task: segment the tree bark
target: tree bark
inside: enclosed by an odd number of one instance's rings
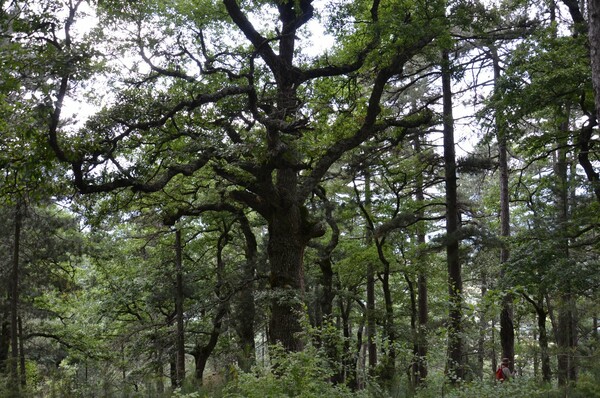
[[[18,322],[19,346],[19,366],[20,382],[21,386],[25,387],[27,382],[26,377],[26,365],[24,347],[24,336],[23,331],[22,320],[19,315],[17,322]]]
[[[448,337],[448,351],[447,374],[453,384],[464,379],[462,328],[462,282],[461,263],[459,253],[459,241],[458,237],[459,223],[459,215],[457,189],[456,164],[454,142],[454,123],[452,109],[451,75],[449,53],[446,49],[442,51],[442,73],[443,111],[443,139],[445,174],[446,216],[446,226],[447,242],[446,247],[447,257],[449,304]]]
[[[576,329],[574,328],[576,321],[574,314],[575,312],[573,308],[574,304],[572,297],[568,294],[562,296],[558,311],[558,319],[557,342],[558,350],[557,354],[558,370],[558,382],[560,386],[565,386],[571,381],[576,381],[577,375],[577,366],[574,352],[576,348]]]
[[[181,386],[185,378],[185,348],[184,325],[184,315],[183,304],[184,298],[183,275],[182,252],[183,250],[181,238],[181,231],[178,227],[175,232],[175,255],[176,253],[175,264],[176,277],[175,286],[175,299],[176,321],[176,374],[175,378],[176,386]]]
[[[237,313],[236,320],[236,329],[240,342],[240,352],[238,355],[238,364],[242,370],[248,372],[255,363],[255,332],[254,327],[255,319],[254,284],[257,256],[257,245],[256,238],[245,215],[241,214],[238,218],[243,235],[245,239],[245,261],[243,265],[242,273],[244,277],[244,285],[238,295]]]
[[[10,317],[9,311],[7,311],[3,316],[0,333],[0,373],[4,373],[6,369],[7,363],[9,357],[10,341],[10,324],[8,320]]]
[[[479,328],[478,351],[478,371],[480,374],[480,379],[483,380],[485,372],[484,368],[485,356],[485,340],[487,333],[487,320],[485,308],[482,308],[479,315]],[[481,276],[481,303],[483,303],[487,294],[487,276],[484,270]]]
[[[544,308],[543,294],[540,294],[539,299],[535,301],[525,294],[523,294],[524,298],[533,305],[537,316],[538,332],[538,340],[540,349],[542,369],[542,380],[550,383],[552,375],[551,374],[550,359],[548,347],[548,340],[546,324],[547,318],[547,313]]]
[[[172,351],[171,356],[171,358],[169,362],[169,374],[171,383],[171,387],[174,389],[178,387],[177,374],[177,364],[176,351]]]
[[[558,327],[556,331],[558,351],[558,381],[561,386],[566,385],[570,381],[576,381],[577,373],[577,367],[575,353],[577,337],[575,300],[569,280],[564,282],[561,287],[558,306]],[[561,234],[567,231],[570,216],[569,207],[569,195],[568,156],[566,152],[570,113],[568,108],[565,113],[565,122],[561,123],[559,127],[560,136],[557,143],[559,148],[556,152],[556,159],[554,167],[556,178],[555,191],[556,199],[558,230]],[[565,234],[557,237],[558,251],[560,255],[559,259],[565,263],[560,266],[569,267],[569,238]]]
[[[392,289],[390,285],[390,263],[385,257],[383,251],[383,242],[376,242],[380,260],[383,264],[384,268],[381,278],[385,309],[385,319],[384,328],[386,335],[388,347],[385,353],[384,364],[384,369],[381,378],[387,382],[391,382],[396,372],[396,329],[394,319],[394,309],[392,297]],[[414,310],[416,315],[416,302]],[[416,335],[416,326],[414,329]]]
[[[338,298],[338,304],[342,320],[343,346],[344,353],[342,361],[343,361],[343,376],[342,381],[346,382],[354,392],[357,388],[357,375],[356,371],[357,367],[357,361],[356,356],[352,349],[351,344],[352,333],[350,323],[351,303],[351,299],[340,296]]]
[[[366,288],[366,322],[367,344],[369,374],[373,371],[377,365],[377,348],[375,340],[376,336],[375,301],[375,272],[373,262],[369,260],[366,266],[366,277],[367,281]],[[364,172],[364,193],[365,197],[364,201],[363,212],[368,226],[370,220],[371,198],[371,176],[369,170],[365,168]],[[372,228],[367,227],[365,231],[366,243],[367,247],[373,244]],[[360,196],[356,199],[360,202]]]
[[[271,268],[270,283],[273,296],[271,303],[271,315],[269,323],[269,342],[273,344],[280,343],[287,351],[301,351],[304,345],[300,334],[302,330],[301,319],[304,311],[302,301],[304,297],[304,278],[303,257],[308,240],[302,231],[302,218],[300,205],[291,205],[274,209],[269,225],[268,255]]]
[[[318,253],[317,265],[319,265],[321,272],[320,284],[322,289],[319,299],[320,311],[322,319],[318,320],[317,324],[322,326],[325,320],[330,320],[333,312],[333,303],[335,298],[334,283],[334,273],[332,265],[332,254],[338,243],[340,231],[333,213],[335,205],[328,200],[325,190],[320,186],[314,191],[322,202],[325,210],[325,218],[331,230],[331,237],[329,241],[326,245],[317,245]]]
[[[552,374],[551,375],[550,357],[548,347],[548,341],[546,325],[546,313],[543,309],[543,300],[539,300],[538,305],[539,310],[538,313],[538,331],[539,335],[538,339],[539,343],[541,356],[542,374],[542,380],[546,382],[551,382]]]
[[[216,310],[213,319],[213,325],[210,333],[208,342],[204,345],[196,344],[192,353],[195,360],[195,377],[200,385],[203,383],[203,374],[208,360],[217,344],[221,331],[222,321],[228,310],[228,299],[230,298],[225,296],[221,288],[224,282],[223,275],[225,265],[223,257],[223,251],[229,240],[229,234],[230,230],[227,226],[220,236],[217,243],[217,261],[215,290],[215,295],[218,302]]]
[[[510,235],[509,181],[507,138],[507,127],[503,116],[501,112],[496,112],[495,117],[496,131],[498,146],[498,162],[500,194],[500,235],[503,239],[503,243],[500,249],[500,279],[504,278],[505,274],[505,267],[507,266],[510,254],[508,246],[508,239]],[[514,373],[514,344],[513,299],[512,293],[505,293],[502,299],[502,307],[500,315],[500,336],[502,351],[502,358],[508,358],[510,371]],[[496,91],[501,77],[500,61],[495,47],[490,45],[490,51],[492,55],[494,74],[494,85]]]
[[[227,312],[227,307],[225,303],[221,303],[218,308],[213,321],[213,327],[208,342],[204,346],[196,345],[192,353],[195,360],[195,377],[198,383],[201,385],[203,384],[203,376],[207,362],[215,348],[221,332],[222,321]]]
[[[155,347],[156,359],[154,365],[154,369],[156,384],[156,391],[159,395],[165,393],[164,377],[163,346],[162,348],[161,343],[158,338],[155,337],[154,341]]]
[[[588,0],[588,35],[590,50],[592,80],[595,97],[595,113],[596,119],[600,118],[600,3],[596,0]]]
[[[404,272],[404,277],[408,287],[410,307],[410,324],[413,343],[413,361],[411,365],[410,380],[411,386],[416,386],[419,382],[419,365],[420,359],[418,355],[419,344],[418,337],[418,330],[417,323],[418,317],[417,294],[415,291],[414,283],[406,272]]]
[[[427,359],[428,346],[427,341],[428,311],[428,300],[427,279],[425,259],[424,255],[419,256],[417,283],[418,299],[417,305],[418,307],[418,325],[416,339],[416,345],[414,348],[415,364],[413,368],[416,386],[420,386],[424,385],[428,374]],[[423,176],[420,172],[417,176],[417,180],[415,198],[421,209],[424,202]],[[417,244],[421,247],[425,246],[426,240],[425,222],[422,221],[417,224]],[[419,134],[414,139],[414,150],[418,157],[421,153],[421,144]],[[419,210],[418,215],[421,219],[424,214],[423,210]]]
[[[13,247],[12,269],[11,270],[9,287],[10,297],[10,339],[11,343],[10,372],[11,383],[15,390],[19,392],[18,362],[19,364],[18,325],[19,279],[19,261],[21,232],[23,213],[23,205],[20,197],[15,205],[14,222]]]
[[[496,327],[495,318],[492,318],[491,323],[491,346],[492,348],[490,353],[491,365],[491,370],[490,368],[491,373],[494,373],[498,367],[497,363],[496,350],[496,332],[495,334]]]

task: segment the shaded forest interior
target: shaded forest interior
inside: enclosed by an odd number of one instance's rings
[[[17,0],[0,3],[0,246],[5,254],[0,269],[0,397],[600,397],[600,364],[598,328],[600,269],[600,156],[597,117],[600,113],[600,5],[597,1],[331,0],[157,0],[153,1]],[[501,384],[494,375],[504,358],[513,376]]]

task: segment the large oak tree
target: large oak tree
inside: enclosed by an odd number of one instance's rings
[[[303,253],[309,241],[325,233],[325,225],[313,219],[305,204],[331,167],[346,153],[387,129],[418,126],[429,119],[429,112],[410,112],[399,102],[389,109],[384,97],[387,89],[403,86],[403,66],[435,38],[443,3],[352,2],[331,11],[329,27],[339,44],[329,55],[310,57],[305,52],[322,39],[306,27],[316,14],[312,1],[252,2],[225,1],[219,2],[130,3],[126,6],[104,2],[105,55],[115,50],[130,70],[120,72],[124,79],[115,86],[114,100],[77,132],[67,133],[59,128],[61,102],[75,78],[67,68],[56,83],[60,85],[49,135],[50,144],[60,159],[71,164],[74,183],[82,193],[107,192],[130,188],[139,194],[171,189],[182,181],[181,176],[196,179],[200,170],[209,170],[222,184],[208,187],[261,214],[268,226],[268,256],[272,294],[269,339],[291,350],[301,349],[301,299],[303,287]],[[320,96],[321,86],[329,86],[338,95]],[[67,41],[58,48],[62,52],[70,52],[73,44]],[[110,37],[110,29],[122,32]],[[353,93],[343,92],[354,85]]]

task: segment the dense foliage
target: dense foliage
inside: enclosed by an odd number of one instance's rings
[[[0,267],[0,396],[103,397],[507,397],[600,397],[598,314],[600,310],[600,185],[597,118],[600,94],[600,19],[593,6],[577,1],[263,0],[157,0],[151,1],[15,0],[0,4],[0,244],[5,255]],[[508,358],[514,377],[503,384],[494,380],[501,358]]]

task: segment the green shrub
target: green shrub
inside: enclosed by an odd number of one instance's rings
[[[356,398],[368,396],[366,392],[353,393],[345,386],[333,384],[329,382],[332,373],[324,356],[315,347],[309,346],[303,351],[295,353],[287,353],[280,347],[272,347],[271,367],[255,367],[251,373],[240,373],[234,381],[225,388],[224,398],[282,398],[287,397],[310,398]]]
[[[447,397],[466,398],[474,397],[487,398],[508,398],[521,397],[542,398],[547,391],[547,389],[537,384],[534,380],[519,378],[506,383],[484,382],[476,382],[470,383],[459,389],[453,391]]]

